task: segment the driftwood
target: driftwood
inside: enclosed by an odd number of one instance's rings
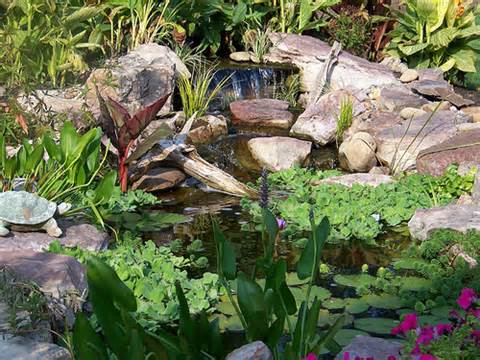
[[[323,94],[326,86],[329,73],[332,67],[338,60],[338,56],[342,48],[341,44],[335,41],[327,57],[325,58],[322,70],[317,77],[315,81],[315,90],[311,92],[309,100],[309,104],[313,104],[317,103],[320,98]]]
[[[220,192],[231,195],[241,197],[258,198],[257,191],[238,181],[232,176],[201,158],[193,146],[188,146],[183,143],[164,140],[157,143],[155,149],[146,156],[137,162],[131,169],[131,178],[134,179],[160,162],[166,160],[172,161],[178,167],[191,176],[202,182],[208,186]]]

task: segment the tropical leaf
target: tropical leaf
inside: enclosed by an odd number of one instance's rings
[[[420,44],[410,45],[406,45],[400,44],[399,43],[398,48],[404,55],[409,56],[417,53],[429,47],[429,44],[427,43],[418,43]]]
[[[472,50],[459,50],[451,55],[451,56],[455,61],[455,67],[460,70],[464,72],[476,72],[475,63],[476,57],[476,53]]]
[[[430,39],[430,43],[435,47],[437,48],[446,47],[454,40],[459,33],[458,29],[452,28],[445,28],[436,32],[432,35]]]
[[[449,59],[439,67],[443,72],[447,72],[453,68],[455,66],[456,62],[454,58],[451,58]]]

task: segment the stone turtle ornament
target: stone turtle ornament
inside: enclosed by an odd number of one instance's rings
[[[11,230],[27,232],[43,230],[53,237],[61,237],[62,231],[58,226],[54,218],[55,213],[62,214],[71,209],[71,205],[64,203],[57,206],[57,204],[32,193],[21,191],[9,191],[0,193],[0,236],[7,236]]]

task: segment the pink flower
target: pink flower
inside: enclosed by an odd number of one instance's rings
[[[317,356],[313,353],[309,353],[306,357],[301,360],[317,360]]]
[[[407,314],[401,324],[393,329],[392,330],[392,334],[395,335],[401,334],[406,335],[409,331],[417,328],[418,324],[417,315],[413,313],[409,314]]]
[[[433,327],[429,326],[425,326],[425,327],[421,329],[421,332],[419,336],[416,341],[417,345],[418,344],[428,345],[430,342],[434,337],[434,331]]]
[[[392,355],[389,355],[387,359],[388,360],[396,360],[396,356]]]
[[[476,294],[474,290],[470,288],[464,288],[461,293],[457,301],[458,304],[462,309],[467,310],[471,305],[476,298]]]
[[[350,354],[349,352],[345,352],[344,355],[343,360],[350,360]]]
[[[473,330],[471,334],[471,336],[472,336],[474,340],[477,345],[477,347],[480,343],[480,330]]]
[[[436,360],[438,359],[434,356],[429,354],[422,354],[420,358],[418,359],[421,360]]]
[[[443,334],[448,333],[452,330],[452,325],[450,324],[439,324],[435,326],[436,335],[438,336],[442,336]]]
[[[475,316],[478,319],[480,319],[480,309],[472,309],[471,312],[471,314]]]

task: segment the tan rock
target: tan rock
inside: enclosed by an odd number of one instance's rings
[[[473,121],[477,123],[480,122],[480,106],[472,106],[470,107],[463,108],[460,110],[466,114],[471,116]]]
[[[342,143],[339,149],[339,157],[341,166],[351,171],[362,172],[368,172],[377,162],[375,157],[376,145],[375,139],[369,133],[363,132],[358,132],[351,138]]]
[[[229,55],[229,57],[232,61],[239,62],[246,62],[250,61],[250,53],[245,51],[242,51],[238,52],[234,52]]]
[[[425,114],[426,112],[423,110],[415,108],[409,107],[407,107],[401,110],[399,115],[404,119],[408,120],[414,117],[420,116]]]
[[[401,75],[400,80],[401,82],[406,83],[411,82],[417,79],[418,79],[419,75],[418,71],[414,69],[408,69]]]

